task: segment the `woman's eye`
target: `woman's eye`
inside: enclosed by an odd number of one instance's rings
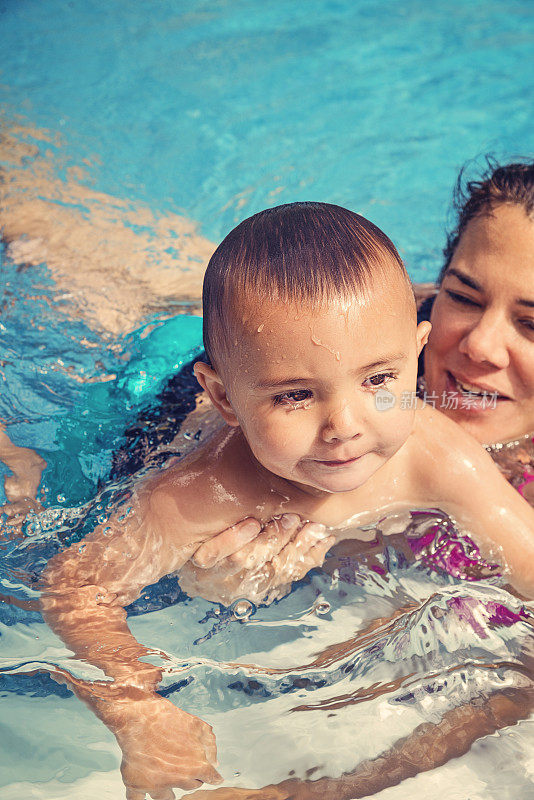
[[[288,392],[278,395],[274,399],[275,405],[284,404],[293,406],[297,406],[308,401],[312,398],[312,392],[309,390],[295,390],[297,391]]]
[[[450,290],[445,290],[450,298],[457,303],[469,306],[480,307],[480,303],[477,302],[471,298],[460,294]]]
[[[522,319],[524,320],[519,320],[520,324],[525,328],[527,329],[529,333],[534,333],[534,320],[532,319]]]
[[[382,386],[384,386],[396,377],[396,373],[389,372],[387,373],[381,373],[371,376],[363,383],[370,388],[379,388]]]

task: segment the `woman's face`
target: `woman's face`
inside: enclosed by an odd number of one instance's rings
[[[534,430],[534,223],[520,206],[509,204],[497,207],[492,214],[473,219],[463,233],[434,303],[431,317],[432,329],[425,353],[425,375],[428,393],[437,394],[436,405],[484,444],[511,439]]]

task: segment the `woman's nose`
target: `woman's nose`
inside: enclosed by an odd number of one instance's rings
[[[323,439],[328,442],[339,441],[347,441],[359,437],[362,433],[362,422],[361,418],[353,404],[346,401],[339,404],[329,412],[323,431]]]
[[[459,351],[476,363],[486,363],[495,369],[505,369],[509,364],[509,354],[506,342],[507,322],[499,316],[487,314],[482,315],[463,337],[459,346]]]

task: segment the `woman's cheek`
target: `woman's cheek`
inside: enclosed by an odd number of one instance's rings
[[[432,329],[430,333],[429,340],[427,347],[436,354],[444,354],[452,349],[456,349],[458,343],[469,328],[469,323],[464,314],[459,314],[456,308],[451,304],[445,304],[445,302],[441,302],[438,309],[431,316]]]

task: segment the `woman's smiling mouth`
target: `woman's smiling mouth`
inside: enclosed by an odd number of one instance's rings
[[[511,401],[512,398],[487,385],[472,382],[454,375],[454,374],[446,370],[446,382],[445,393],[452,399],[456,396],[458,400],[458,407],[464,410],[473,411],[482,411],[490,409],[494,409],[497,402]]]

